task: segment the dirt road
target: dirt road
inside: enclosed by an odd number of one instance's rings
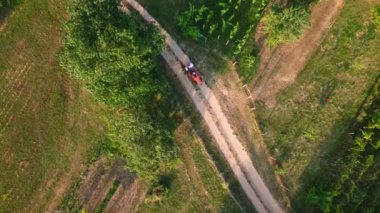
[[[181,64],[187,64],[191,63],[190,59],[181,49],[173,39],[145,9],[134,0],[126,0],[126,2],[134,8],[148,22],[153,23],[161,29],[161,33],[166,37],[165,41],[168,48],[162,51],[162,55],[176,75],[186,90],[188,94],[203,118],[208,127],[210,132],[218,146],[237,178],[243,189],[259,213],[260,212],[274,212],[279,213],[283,211],[277,201],[273,197],[256,170],[248,154],[234,133],[226,117],[223,112],[219,103],[214,94],[206,84],[201,85],[198,91],[183,73],[183,69]]]
[[[325,34],[330,28],[332,24],[342,9],[344,4],[344,0],[323,0],[312,7],[311,26],[304,33],[301,39],[292,43],[281,45],[274,50],[262,44],[263,47],[260,53],[260,63],[258,73],[250,87],[252,90],[252,98],[255,100],[263,100],[268,108],[273,108],[276,104],[276,95],[293,83],[298,75],[303,69],[310,58],[320,45]],[[261,23],[255,40],[259,43],[264,41],[262,30],[263,26]]]

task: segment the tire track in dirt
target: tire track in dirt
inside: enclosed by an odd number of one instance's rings
[[[58,183],[54,186],[53,190],[53,194],[49,199],[48,205],[46,208],[46,212],[54,212],[54,211],[60,203],[64,197],[65,193],[69,188],[73,178],[74,177],[78,174],[79,174],[82,168],[82,158],[81,154],[83,149],[79,146],[76,150],[73,157],[70,162],[70,167],[69,165],[70,170],[59,179]]]
[[[298,41],[282,45],[273,50],[269,47],[263,44],[264,39],[261,31],[265,23],[260,24],[256,41],[262,45],[263,47],[260,53],[260,63],[258,73],[249,87],[252,88],[252,100],[263,100],[268,108],[273,108],[276,104],[276,95],[280,92],[285,89],[293,83],[298,75],[304,68],[311,57],[319,47],[326,33],[331,27],[344,5],[344,0],[322,0],[311,8],[311,24]]]
[[[0,96],[1,97],[0,104],[1,108],[0,113],[0,118],[1,130],[3,130],[8,127],[8,126],[15,116],[14,114],[11,113],[15,105],[19,100],[21,96],[25,90],[26,80],[31,69],[34,64],[26,63],[21,69],[21,65],[19,65],[14,72],[9,71],[5,74],[4,79],[8,81],[4,87],[2,92]],[[30,98],[28,94],[28,99]],[[17,116],[21,113],[19,113],[16,116]]]
[[[258,212],[283,212],[279,204],[273,197],[254,167],[249,155],[235,135],[227,119],[224,114],[218,101],[215,96],[206,84],[199,86],[200,90],[198,92],[183,73],[183,69],[181,64],[187,64],[191,63],[190,59],[181,49],[174,40],[144,8],[134,0],[125,0],[148,22],[157,25],[165,37],[165,42],[168,48],[163,50],[161,54],[179,79],[206,123],[220,150],[224,156],[242,187]]]
[[[2,100],[0,100],[0,103],[4,101],[4,99],[6,99],[9,94],[11,94],[17,84],[18,83],[23,81],[25,77],[25,71],[27,72],[30,70],[31,66],[29,63],[26,63],[20,71],[20,67],[22,66],[18,66],[14,72],[8,71],[4,78],[4,79],[8,81],[4,87],[3,91],[0,93],[0,97],[2,97]]]
[[[139,202],[140,203],[141,203],[147,191],[147,188],[142,181],[138,180],[138,178],[135,178],[131,184],[126,184],[122,183],[118,188],[113,196],[107,205],[107,206],[104,211],[106,213],[118,213],[133,212],[137,212]]]
[[[163,56],[182,83],[190,97],[193,101],[196,107],[200,113],[209,129],[209,130],[220,150],[229,164],[237,179],[246,193],[248,197],[259,212],[267,212],[266,208],[265,208],[257,195],[251,186],[233,153],[230,149],[225,139],[219,129],[218,126],[214,120],[214,117],[209,110],[205,99],[197,92],[192,84],[183,73],[182,68],[176,57],[168,51],[164,51],[162,54]]]

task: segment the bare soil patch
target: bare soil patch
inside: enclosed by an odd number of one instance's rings
[[[298,75],[304,68],[310,58],[318,48],[326,33],[331,27],[344,5],[344,0],[323,0],[312,7],[311,24],[310,28],[306,30],[301,38],[297,41],[292,43],[281,45],[275,49],[271,49],[263,43],[265,40],[263,36],[263,31],[264,23],[259,24],[256,40],[262,47],[260,54],[260,63],[258,73],[251,84],[253,100],[263,100],[268,108],[273,108],[276,104],[276,95],[280,92],[285,89],[293,83]]]
[[[147,192],[147,188],[146,184],[138,179],[135,174],[129,172],[124,169],[122,160],[110,160],[102,158],[94,163],[85,173],[83,178],[76,189],[74,194],[67,195],[75,197],[68,197],[68,199],[74,199],[77,204],[72,207],[76,208],[70,210],[72,211],[84,209],[88,212],[97,212],[103,204],[104,212],[131,212],[135,211]],[[107,195],[117,180],[120,184],[115,192],[109,200],[106,200]]]
[[[138,204],[140,204],[143,200],[147,191],[147,187],[145,183],[136,178],[128,178],[127,180],[123,180],[121,184],[107,205],[106,209],[103,211],[106,213],[117,213],[132,212],[136,212],[138,208]]]

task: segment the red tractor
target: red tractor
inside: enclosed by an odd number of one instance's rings
[[[185,66],[185,73],[191,81],[197,85],[202,85],[203,81],[202,76],[201,77],[199,70],[193,65],[195,64],[190,63],[189,65]]]

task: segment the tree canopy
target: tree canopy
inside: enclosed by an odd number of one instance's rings
[[[118,154],[125,158],[127,165],[142,177],[149,180],[153,179],[160,169],[169,167],[176,158],[176,150],[172,144],[171,135],[165,127],[164,120],[160,115],[161,109],[152,103],[155,95],[166,91],[168,86],[158,72],[155,60],[163,45],[163,38],[156,27],[152,25],[145,24],[134,14],[129,15],[125,14],[118,9],[118,0],[96,0],[92,1],[82,0],[76,0],[71,10],[71,18],[66,25],[66,34],[64,47],[59,57],[62,66],[66,68],[72,76],[81,81],[88,90],[92,92],[95,98],[116,111],[118,115],[110,124],[110,133],[109,138]]]

